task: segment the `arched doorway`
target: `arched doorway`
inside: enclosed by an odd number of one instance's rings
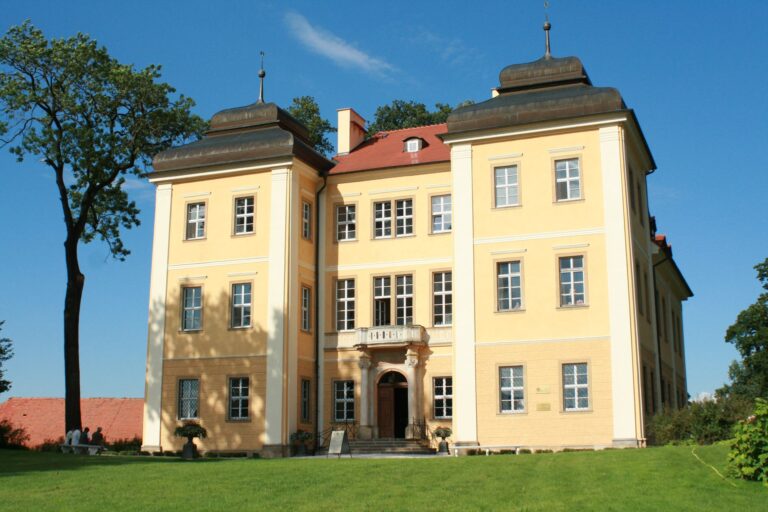
[[[405,438],[405,433],[408,422],[408,384],[404,375],[395,371],[390,371],[382,375],[379,381],[377,390],[378,402],[378,424],[379,438]]]

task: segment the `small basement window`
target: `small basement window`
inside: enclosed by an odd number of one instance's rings
[[[410,138],[405,141],[405,152],[417,152],[422,149],[423,145],[423,139],[417,138]]]

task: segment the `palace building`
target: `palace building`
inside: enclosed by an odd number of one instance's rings
[[[682,407],[687,401],[682,302],[693,295],[649,213],[646,178],[657,168],[636,117],[616,89],[594,86],[578,57],[556,58],[548,53],[537,61],[504,67],[491,99],[456,109],[443,124],[366,134],[364,120],[350,107],[338,110],[338,154],[331,161],[311,148],[306,128],[275,104],[262,102],[218,112],[202,140],[159,153],[149,180],[157,186],[152,263],[143,440],[144,450],[179,450],[183,441],[172,434],[184,419],[198,420],[210,434],[198,443],[203,450],[259,452],[265,456],[286,456],[292,434],[300,429],[318,434],[343,427],[359,440],[398,438],[430,441],[429,431],[450,426],[456,447],[639,447],[645,444],[644,421],[659,409]]]

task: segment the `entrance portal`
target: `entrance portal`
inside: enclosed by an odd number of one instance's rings
[[[408,422],[408,386],[406,378],[398,372],[390,371],[383,375],[378,384],[378,426],[380,438],[405,438],[405,433]]]

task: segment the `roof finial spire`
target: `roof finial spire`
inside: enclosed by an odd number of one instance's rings
[[[550,38],[550,33],[551,25],[549,21],[548,14],[546,10],[549,8],[549,2],[546,0],[544,1],[545,17],[545,22],[543,26],[545,33],[545,52],[544,59],[551,59]]]
[[[260,50],[261,62],[261,67],[258,74],[260,81],[259,97],[257,103],[262,105],[264,102],[264,79],[266,75],[264,68],[264,60],[265,52]]]

